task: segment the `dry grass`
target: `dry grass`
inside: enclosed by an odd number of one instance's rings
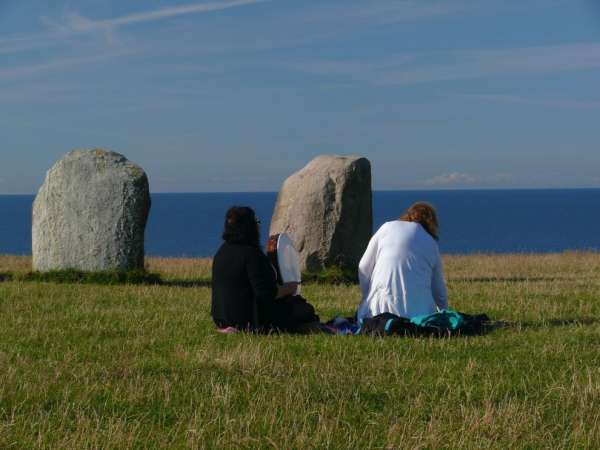
[[[510,254],[448,255],[444,256],[446,275],[449,281],[481,281],[485,278],[500,281],[521,280],[525,279],[545,281],[552,279],[564,278],[579,279],[600,276],[600,255],[596,252],[567,252],[547,254]],[[212,263],[211,258],[174,258],[148,257],[146,261],[146,269],[150,272],[160,273],[165,279],[196,280],[210,280]],[[11,272],[24,273],[31,270],[31,257],[0,255],[0,273]]]
[[[444,258],[448,279],[460,279],[495,278],[499,280],[519,279],[528,278],[532,279],[541,278],[565,278],[578,279],[600,275],[600,255],[596,252],[566,252],[564,253],[540,254],[474,255],[462,256],[445,256]]]
[[[211,277],[212,259],[174,258],[167,258],[151,257],[146,259],[146,269],[150,272],[160,273],[166,279],[199,280],[209,280]]]
[[[209,317],[210,289],[195,281],[207,280],[211,261],[150,259],[147,266],[167,279],[192,281],[164,286],[105,286],[10,282],[0,283],[0,448],[58,448],[62,449],[141,448],[598,448],[600,440],[600,371],[597,360],[600,341],[600,255],[595,253],[572,253],[555,255],[459,256],[445,257],[452,306],[467,312],[485,312],[512,325],[485,336],[453,339],[414,339],[314,336],[222,336],[215,333]],[[357,286],[306,285],[304,291],[323,318],[352,313],[359,299]],[[0,257],[0,271],[28,270],[28,259]]]
[[[190,280],[199,279],[203,280],[210,279],[210,275],[212,264],[211,259],[189,258],[172,258],[150,257],[146,259],[146,269],[150,272],[160,273],[166,279],[179,279]],[[23,256],[0,255],[0,273],[26,273],[31,271],[31,256]]]
[[[31,271],[31,257],[27,256],[22,256],[0,255],[0,273],[25,273]]]

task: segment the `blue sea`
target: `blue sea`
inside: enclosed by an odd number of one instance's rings
[[[575,190],[501,190],[387,191],[374,192],[373,198],[375,230],[385,222],[396,218],[415,201],[429,201],[437,208],[440,222],[440,249],[447,254],[537,252],[558,252],[568,250],[600,250],[600,189],[579,189]],[[201,257],[213,255],[219,245],[225,211],[231,205],[247,205],[253,207],[262,221],[263,240],[267,233],[277,193],[191,193],[187,194],[153,194],[151,211],[146,234],[146,253],[153,256]],[[0,196],[0,254],[31,255],[31,208],[33,196]]]

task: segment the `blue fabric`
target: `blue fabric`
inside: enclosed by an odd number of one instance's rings
[[[326,323],[331,329],[335,330],[335,334],[340,335],[352,335],[360,333],[360,324],[354,321],[343,317],[338,316]]]
[[[427,315],[416,316],[411,319],[411,322],[417,326],[442,328],[446,329],[455,330],[459,329],[465,322],[465,320],[461,313],[451,310],[440,310],[442,311]]]
[[[384,326],[384,331],[387,333],[389,333],[391,327],[395,319],[389,319],[386,323],[385,328]]]
[[[355,335],[359,335],[361,332],[363,325],[364,321],[365,320],[361,318],[358,322],[358,328],[355,329],[353,334]]]

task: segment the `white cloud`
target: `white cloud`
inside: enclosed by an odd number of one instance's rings
[[[513,181],[514,177],[508,173],[498,173],[486,176],[487,175],[482,175],[458,172],[451,172],[435,176],[427,180],[423,183],[425,186],[436,187],[462,187],[485,186],[497,186],[506,185]]]
[[[479,177],[470,174],[457,172],[452,172],[439,175],[425,181],[424,185],[431,186],[444,186],[467,185],[475,184],[479,181]]]
[[[110,40],[110,33],[120,28],[141,23],[157,21],[185,15],[208,13],[256,4],[272,0],[229,0],[217,2],[186,4],[107,19],[97,20],[85,17],[76,12],[68,12],[60,22],[47,17],[41,17],[42,22],[48,27],[48,31],[25,35],[0,38],[0,54],[16,53],[26,51],[53,47],[64,43],[70,38],[79,34],[100,31],[104,31]]]
[[[212,12],[256,4],[266,1],[267,0],[233,0],[218,2],[172,6],[156,10],[139,13],[101,20],[93,20],[82,16],[76,13],[72,13],[67,16],[67,21],[63,26],[68,30],[74,32],[87,32],[100,30],[113,29],[148,22],[157,21],[179,16]]]
[[[0,39],[0,54],[45,48],[67,43],[71,39],[79,35],[99,31],[112,43],[113,33],[121,27],[147,22],[157,21],[184,15],[207,13],[261,3],[270,0],[230,0],[217,2],[188,4],[175,6],[102,20],[93,20],[82,16],[76,13],[69,13],[64,22],[53,22],[47,18],[43,19],[50,31],[43,33]],[[86,51],[85,56],[56,59],[48,62],[26,65],[0,68],[0,80],[13,79],[46,71],[71,67],[96,62],[132,53],[133,50],[111,48],[108,52],[103,48],[93,56],[87,56],[93,52]]]
[[[346,0],[342,2],[319,3],[303,6],[294,12],[279,16],[274,24],[276,28],[283,30],[283,35],[265,38],[260,31],[251,41],[235,42],[235,48],[262,49],[293,47],[331,39],[364,27],[375,27],[387,24],[449,18],[475,13],[492,14],[498,10],[512,10],[524,8],[521,2],[503,4],[490,0],[454,0],[450,3],[446,0],[380,0],[369,2],[362,0]],[[178,5],[105,19],[96,19],[85,16],[74,10],[68,12],[59,20],[48,17],[41,17],[42,21],[48,28],[48,32],[0,39],[0,54],[50,47],[62,42],[67,38],[83,33],[102,31],[111,39],[110,34],[121,28],[142,23],[162,20],[180,16],[207,13],[257,4],[275,0],[214,0],[209,2]],[[541,0],[529,0],[529,8],[532,3]],[[552,0],[542,0],[546,4]],[[235,30],[228,34],[236,35]],[[228,50],[230,46],[226,45],[224,50]]]

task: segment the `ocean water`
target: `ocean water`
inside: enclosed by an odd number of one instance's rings
[[[580,189],[576,190],[479,190],[374,192],[373,198],[375,230],[385,222],[396,218],[415,201],[429,201],[437,208],[440,222],[440,249],[447,254],[535,252],[558,252],[568,250],[600,250],[600,189]],[[232,205],[246,205],[254,208],[262,222],[263,241],[267,234],[269,222],[276,198],[276,193],[194,193],[190,194],[153,194],[151,211],[146,234],[146,251],[148,255],[201,257],[213,255],[219,245],[225,211]],[[31,253],[31,207],[33,196],[0,196],[0,254],[27,255]]]

